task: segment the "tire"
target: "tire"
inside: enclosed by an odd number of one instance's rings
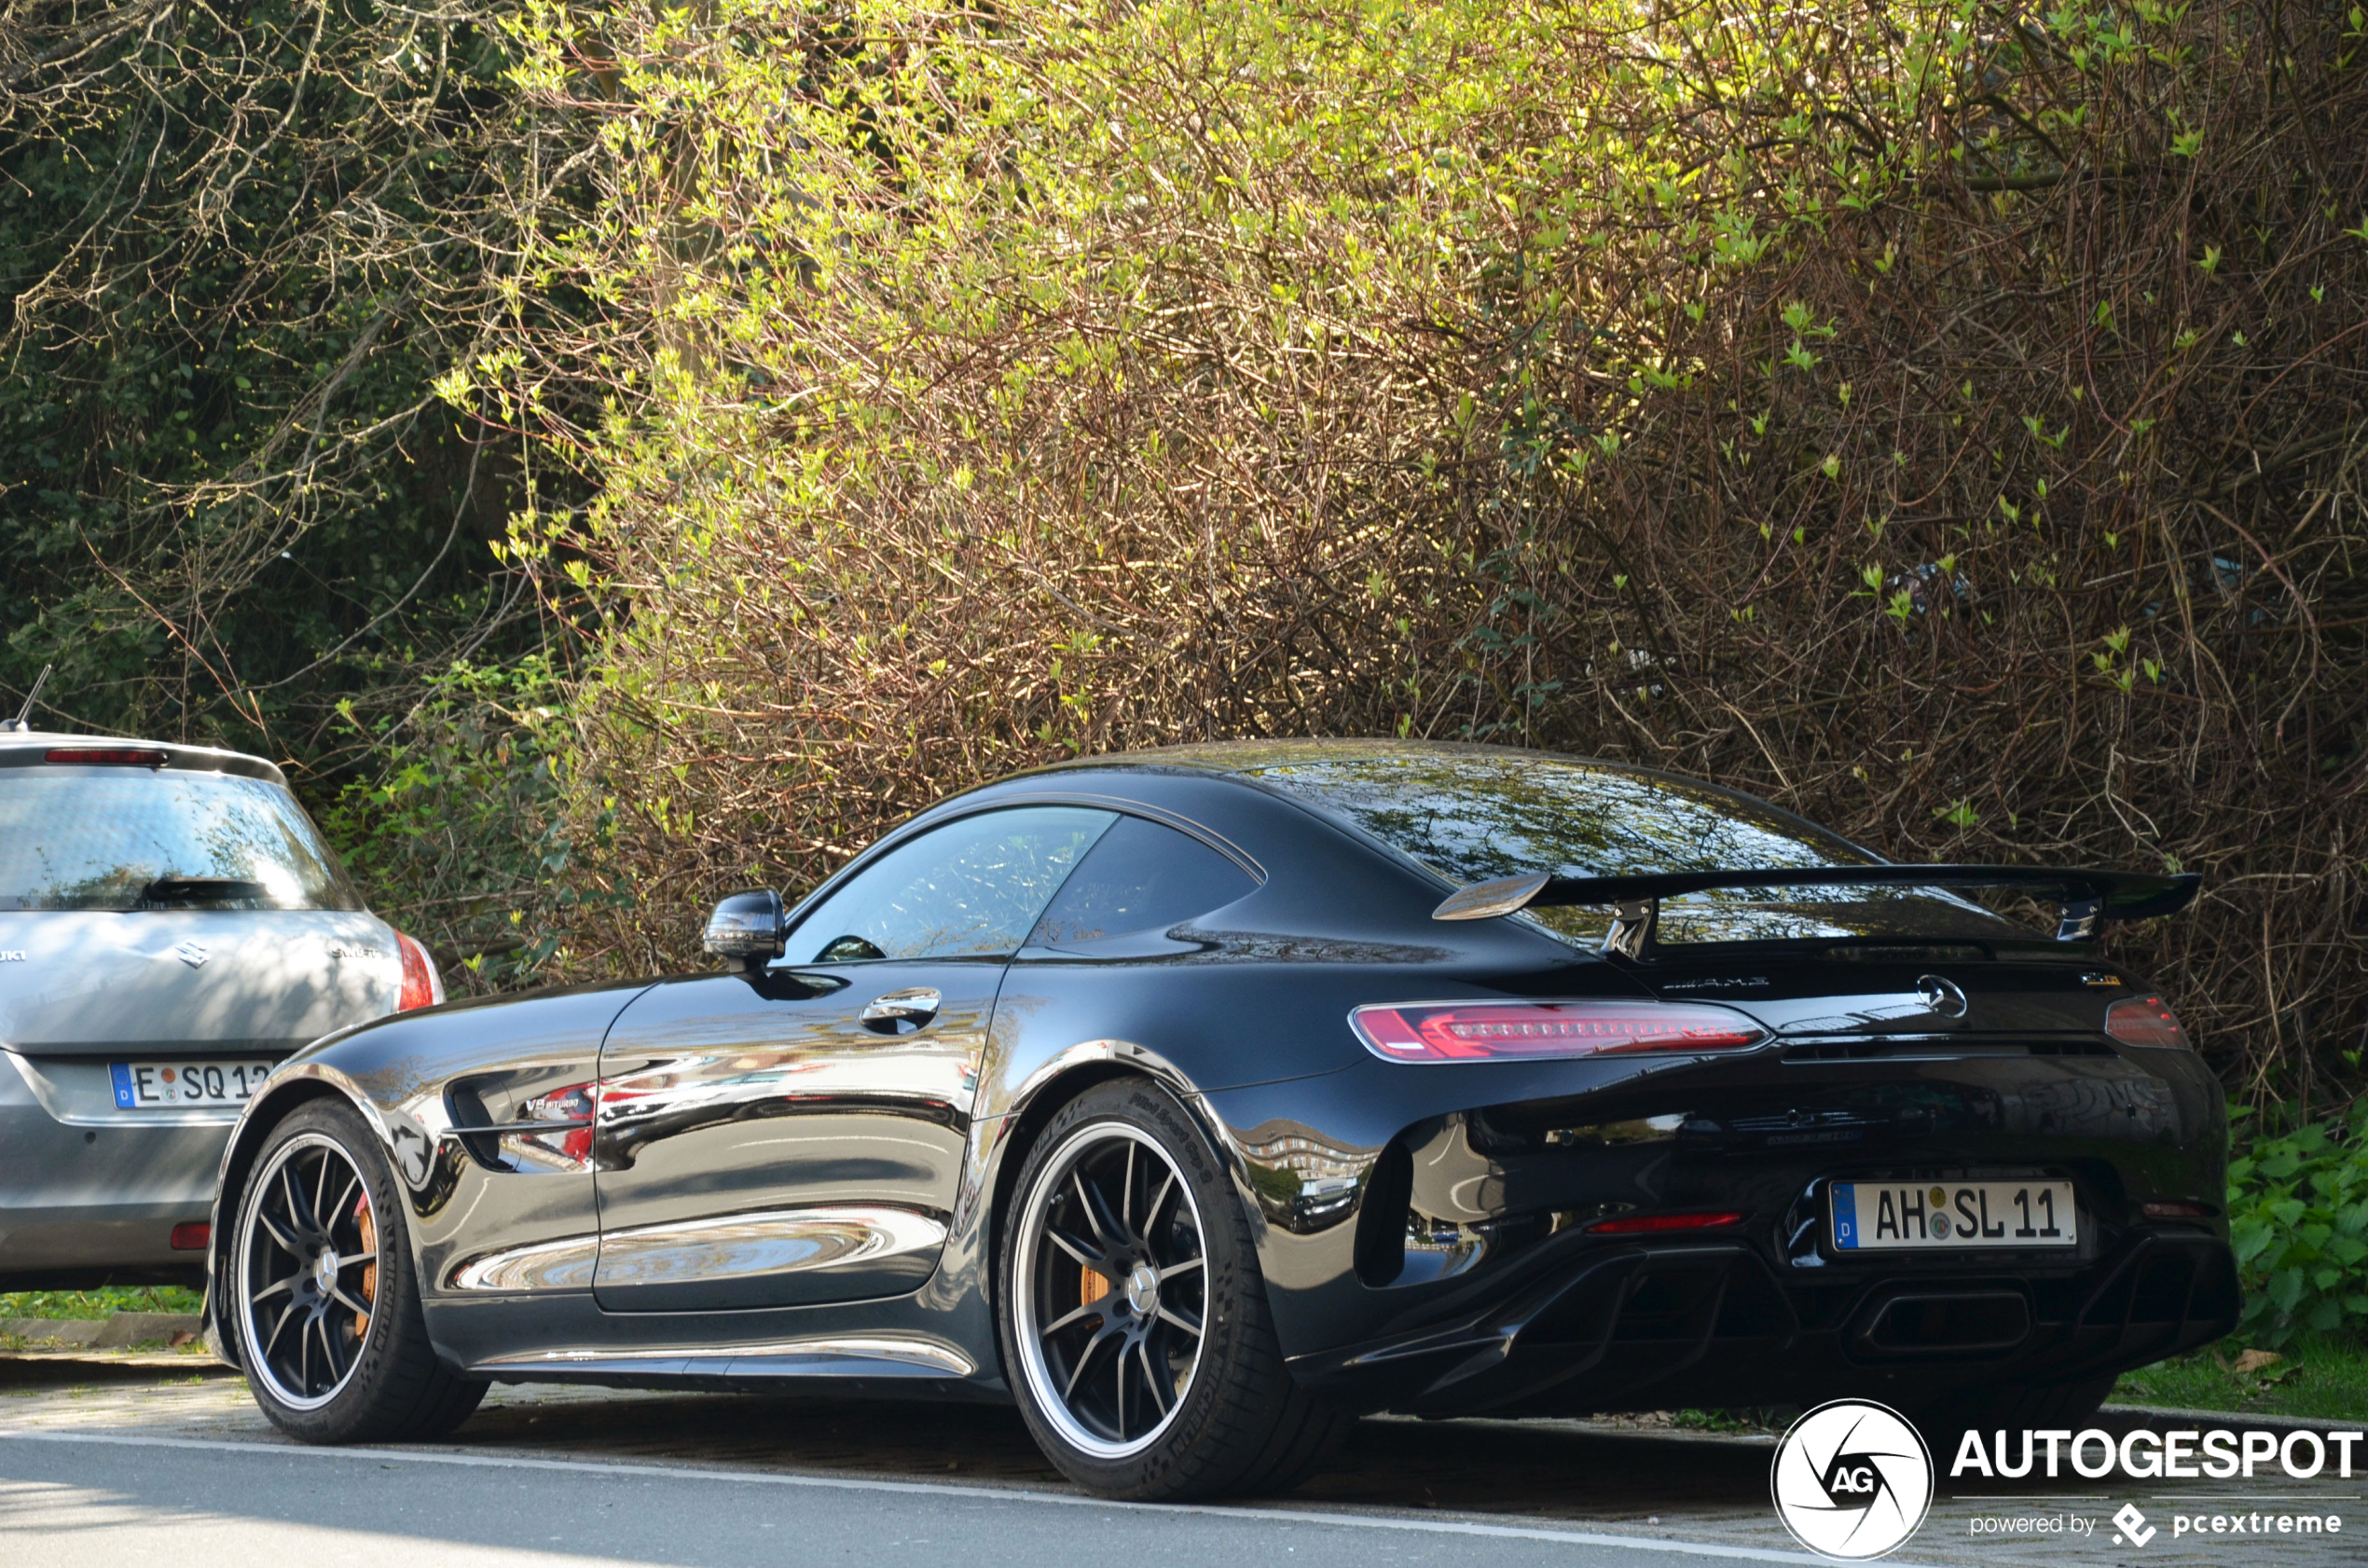
[[[445,1367],[428,1340],[400,1187],[372,1131],[342,1102],[316,1101],[302,1106],[271,1130],[259,1150],[234,1220],[224,1312],[255,1400],[274,1425],[302,1442],[326,1444],[430,1438],[451,1431],[473,1412],[489,1385]]]
[[[1096,1085],[1062,1108],[1033,1145],[999,1226],[997,1314],[1006,1370],[1028,1428],[1049,1459],[1080,1487],[1114,1499],[1179,1499],[1287,1490],[1322,1465],[1355,1423],[1299,1388],[1289,1375],[1273,1325],[1248,1221],[1222,1160],[1176,1098],[1150,1081],[1132,1080]]]

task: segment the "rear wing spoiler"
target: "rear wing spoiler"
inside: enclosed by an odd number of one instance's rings
[[[1531,906],[1609,906],[1616,915],[1602,950],[1641,958],[1651,938],[1660,900],[1717,888],[1825,887],[1933,887],[2013,889],[2058,903],[2061,908],[2057,941],[2091,941],[2106,922],[2145,919],[2177,913],[2194,901],[2201,882],[2198,874],[1965,864],[1874,864],[1806,868],[1759,868],[1575,877],[1533,873],[1466,886],[1445,899],[1433,913],[1436,920],[1464,920],[1503,916]]]

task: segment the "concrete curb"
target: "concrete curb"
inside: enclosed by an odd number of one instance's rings
[[[2283,1432],[2306,1431],[2320,1433],[2368,1430],[2368,1413],[2358,1419],[2345,1420],[2230,1411],[2107,1404],[2099,1413],[2134,1429],[2141,1427],[2154,1431],[2224,1428]]]
[[[0,1337],[21,1338],[32,1344],[67,1348],[111,1349],[148,1342],[170,1343],[176,1334],[200,1335],[204,1327],[200,1314],[156,1313],[117,1313],[105,1319],[86,1320],[33,1318],[0,1319]]]

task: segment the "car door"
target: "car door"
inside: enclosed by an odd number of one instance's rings
[[[875,857],[798,920],[783,959],[760,973],[691,976],[653,986],[620,1016],[602,1047],[596,1151],[601,1238],[594,1294],[605,1311],[676,1311],[780,1306],[897,1295],[917,1288],[934,1270],[957,1188],[977,1080],[1004,968],[1071,870],[1115,818],[1110,812],[1061,805],[992,810],[951,820]]]

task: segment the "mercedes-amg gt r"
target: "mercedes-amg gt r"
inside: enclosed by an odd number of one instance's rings
[[[1092,759],[1020,775],[945,800],[888,835],[792,908],[769,891],[725,899],[707,928],[719,972],[452,1003],[329,1035],[274,1073],[247,1108],[226,1156],[210,1254],[213,1322],[274,1423],[316,1442],[425,1436],[458,1424],[492,1380],[832,1391],[1015,1401],[1048,1456],[1082,1485],[1119,1497],[1202,1495],[1288,1486],[1361,1411],[1530,1415],[1878,1398],[1931,1424],[2076,1424],[2120,1372],[2223,1335],[2239,1304],[2223,1213],[2223,1094],[2163,998],[2100,947],[2108,923],[2174,913],[2195,895],[2193,876],[2007,866],[1901,866],[1762,801],[1687,778],[1532,751],[1397,742],[1206,746]]]

